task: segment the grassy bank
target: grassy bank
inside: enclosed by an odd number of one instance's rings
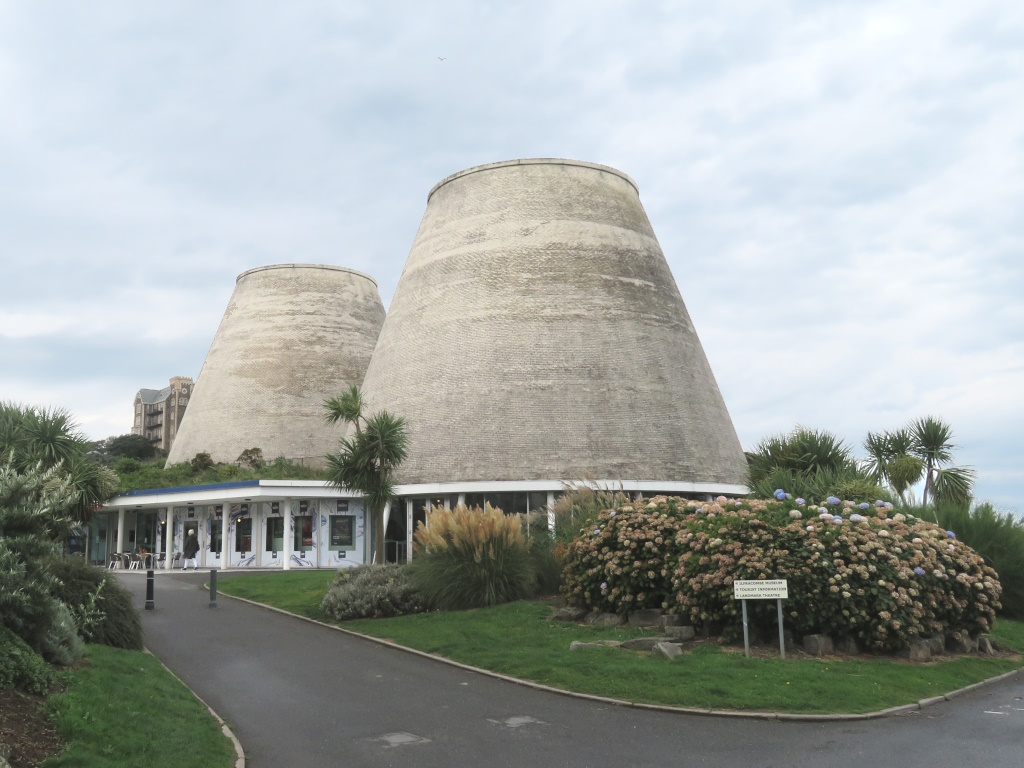
[[[914,664],[886,657],[864,656],[853,659],[815,659],[796,654],[784,661],[776,657],[745,659],[740,648],[724,648],[712,642],[696,646],[673,662],[650,654],[607,648],[568,651],[572,640],[623,639],[644,634],[644,630],[600,629],[545,621],[551,610],[544,602],[517,602],[488,609],[344,622],[340,626],[475,666],[560,688],[633,701],[689,707],[825,713],[871,711],[936,696],[1021,666],[1020,658],[953,657],[928,664]],[[311,571],[303,573],[245,575],[221,581],[221,590],[324,621],[318,605],[333,574]],[[1024,622],[1000,621],[994,634],[1007,646],[1024,651]]]
[[[233,765],[235,754],[231,742],[222,734],[216,721],[191,692],[152,656],[144,652],[120,650],[101,645],[89,645],[87,666],[66,673],[66,691],[51,697],[47,703],[60,735],[68,743],[62,754],[46,762],[47,768],[113,768],[117,767],[178,768],[184,764],[194,768],[227,768]]]

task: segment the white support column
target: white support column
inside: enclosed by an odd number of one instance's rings
[[[406,504],[406,560],[413,560],[413,501],[411,498]]]
[[[413,532],[414,518],[414,510],[413,501],[411,498],[406,500],[407,535],[407,560],[411,560],[413,547],[412,546],[414,531]]]
[[[283,546],[284,544],[282,570],[290,570],[290,562],[292,554],[293,534],[293,522],[291,502],[291,498],[285,498],[280,502],[284,521]]]
[[[118,509],[118,524],[116,544],[116,553],[123,553],[126,514],[126,510],[123,508]]]
[[[380,540],[385,542],[384,548],[385,554],[385,562],[386,560],[386,533],[390,517],[391,507],[391,503],[387,502],[384,508],[382,518],[382,529],[376,533],[379,538],[380,536]]]
[[[447,511],[451,509],[451,497],[449,496],[445,496],[444,499],[444,507]]]
[[[553,534],[556,528],[555,511],[554,513],[555,496],[554,492],[547,492],[547,514],[549,531]]]
[[[635,492],[634,493],[634,501],[638,502],[642,500],[643,496],[641,491],[637,491]]]
[[[166,514],[165,539],[165,569],[170,569],[171,565],[173,548],[173,528],[174,524],[173,511],[173,507],[168,507]]]
[[[230,505],[226,504],[223,507],[221,522],[221,533],[222,543],[220,563],[221,569],[227,569],[230,564],[229,558],[230,548],[230,543],[228,535],[230,512]]]
[[[457,499],[457,504],[461,506],[465,506],[465,493],[459,493]]]

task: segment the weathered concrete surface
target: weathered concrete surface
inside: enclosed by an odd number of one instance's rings
[[[469,169],[447,178],[432,191],[364,381],[364,399],[372,411],[382,407],[407,417],[411,449],[398,474],[398,483],[574,479],[584,478],[710,483],[730,493],[745,483],[746,462],[724,402],[679,291],[631,180],[615,169],[567,160],[520,160]]]
[[[324,423],[323,399],[338,394],[350,384],[361,384],[386,313],[373,279],[361,273],[339,267],[283,263],[242,272],[205,360],[168,459],[170,463],[187,461],[200,452],[209,452],[215,461],[234,462],[245,448],[259,447],[267,461],[279,456],[320,460],[329,452],[335,452],[343,430]]]

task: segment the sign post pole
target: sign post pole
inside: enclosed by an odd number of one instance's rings
[[[745,653],[746,659],[750,657],[749,641],[747,607],[746,599],[741,599],[744,642]]]
[[[788,582],[784,579],[769,580],[765,579],[758,580],[733,580],[734,599],[741,600],[743,621],[745,655],[749,658],[749,637],[747,607],[746,603],[747,599],[775,599],[777,603],[780,647],[780,657],[785,660],[785,650],[783,620],[782,599],[788,599]]]
[[[779,635],[780,649],[780,656],[782,660],[785,660],[785,647],[783,623],[783,616],[782,601],[780,597],[777,601]]]

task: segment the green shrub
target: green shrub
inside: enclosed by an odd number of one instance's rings
[[[918,637],[961,631],[975,634],[991,630],[1001,591],[997,576],[972,549],[939,526],[877,506],[830,499],[824,506],[808,505],[801,499],[698,502],[661,497],[648,502],[629,503],[601,514],[596,524],[569,547],[562,589],[571,602],[602,611],[627,612],[639,607],[659,607],[687,615],[696,625],[723,629],[725,635],[739,633],[740,602],[733,599],[733,579],[789,579],[786,623],[798,635],[821,632],[855,638],[865,647],[890,650],[904,647]],[[748,608],[754,628],[769,633],[775,626],[775,606],[753,600]]]
[[[339,620],[366,618],[379,618],[416,613],[424,611],[424,600],[410,585],[405,566],[400,564],[376,564],[340,569],[321,604],[322,610],[328,615]]]
[[[49,623],[39,642],[41,653],[47,661],[60,666],[69,666],[81,660],[85,654],[85,645],[78,633],[74,617],[68,606],[55,598],[49,604]]]
[[[142,469],[143,465],[138,459],[130,457],[123,457],[114,462],[113,469],[118,475],[127,474],[138,472]]]
[[[107,570],[89,564],[79,557],[52,557],[47,569],[59,579],[60,585],[54,588],[53,594],[70,608],[76,619],[80,636],[87,642],[97,643],[130,650],[140,650],[143,646],[143,634],[140,616],[135,608],[133,595]]]
[[[550,595],[558,593],[561,583],[561,565],[555,551],[555,538],[548,526],[548,517],[546,512],[530,513],[525,517],[528,534],[529,554],[531,565],[535,578],[534,592],[538,595]]]
[[[484,511],[478,507],[471,509],[461,505],[452,510],[435,507],[428,513],[426,525],[419,524],[414,536],[414,556],[408,566],[410,583],[422,594],[431,606],[445,610],[456,610],[494,605],[530,596],[536,580],[528,546],[518,515],[506,516],[499,510],[486,505]]]
[[[45,694],[51,686],[54,678],[52,669],[39,654],[33,651],[20,637],[0,623],[0,689],[13,689],[32,694]]]
[[[937,510],[923,509],[919,513],[922,517],[935,515],[941,528],[955,530],[958,538],[984,558],[985,562],[997,572],[1003,590],[1000,600],[1002,605],[999,614],[1011,618],[1024,619],[1024,520],[1009,512],[1001,512],[995,509],[991,503],[982,503],[971,509],[964,505],[948,505],[940,504]]]
[[[756,481],[752,479],[747,483],[754,498],[768,498],[772,496],[775,489],[784,488],[794,497],[801,497],[812,503],[822,503],[831,496],[858,502],[872,503],[878,499],[892,503],[894,499],[890,491],[880,486],[853,468],[842,468],[835,470],[825,468],[811,474],[806,474],[789,468],[776,467],[767,469]]]

